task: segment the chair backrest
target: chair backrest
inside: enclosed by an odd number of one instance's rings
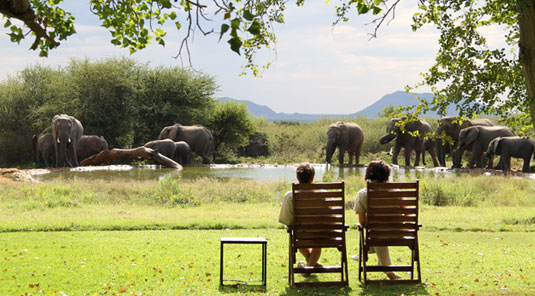
[[[296,248],[340,248],[345,245],[345,229],[344,190],[344,181],[333,183],[292,184],[293,202],[295,217],[293,228],[295,244]]]
[[[367,209],[366,240],[368,245],[373,246],[409,246],[413,244],[417,237],[418,223],[418,210],[419,180],[413,182],[399,182],[383,183],[367,182]]]

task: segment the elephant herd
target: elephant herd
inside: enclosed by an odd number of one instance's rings
[[[487,168],[501,169],[505,171],[510,170],[510,158],[520,158],[524,161],[522,172],[529,172],[531,158],[535,149],[535,143],[530,139],[518,136],[507,126],[495,126],[493,122],[488,119],[481,119],[467,120],[454,116],[449,116],[441,119],[434,133],[429,123],[422,119],[408,120],[404,118],[393,118],[389,120],[386,129],[386,134],[379,140],[381,144],[385,144],[395,139],[392,155],[392,164],[398,164],[397,158],[403,147],[406,166],[411,166],[410,156],[413,150],[416,155],[413,166],[418,166],[421,158],[425,166],[425,150],[431,155],[434,166],[445,166],[445,155],[451,155],[454,168],[460,168],[463,152],[467,150],[471,152],[468,168],[482,168],[484,163],[488,161]],[[339,149],[339,163],[343,165],[345,151],[349,154],[349,165],[355,156],[355,165],[359,165],[359,158],[364,138],[362,129],[355,123],[336,122],[329,127],[327,133],[326,162],[330,163],[335,149]],[[493,168],[493,159],[495,155],[501,155],[500,162]]]
[[[52,123],[52,132],[34,135],[32,139],[33,161],[48,168],[53,162],[53,158],[55,158],[55,167],[79,166],[80,161],[86,158],[99,153],[108,149],[108,143],[102,136],[88,135],[83,135],[84,129],[80,121],[74,117],[64,114],[53,116]],[[189,126],[183,126],[180,124],[174,124],[163,128],[157,140],[147,142],[144,146],[155,150],[162,155],[171,159],[182,165],[189,163],[191,151],[197,154],[202,158],[203,164],[210,164],[209,152],[213,145],[213,137],[209,130],[203,126],[199,125]]]

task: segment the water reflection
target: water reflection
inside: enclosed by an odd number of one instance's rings
[[[145,181],[160,180],[166,177],[180,177],[184,179],[214,178],[223,179],[233,178],[252,179],[260,181],[270,181],[277,180],[290,182],[295,180],[295,165],[213,165],[209,167],[185,167],[182,171],[151,165],[140,166],[118,165],[112,166],[82,167],[70,169],[49,171],[45,170],[32,174],[35,180],[45,182],[64,180],[76,180],[139,181]],[[391,181],[406,180],[411,180],[419,178],[440,178],[454,176],[460,174],[444,168],[416,168],[406,169],[402,167],[393,166],[391,177]],[[363,177],[365,173],[365,167],[347,167],[329,166],[325,164],[313,164],[316,171],[315,180],[319,181],[323,180],[328,181],[348,178],[352,176]]]

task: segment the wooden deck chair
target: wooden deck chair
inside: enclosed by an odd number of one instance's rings
[[[421,283],[421,277],[418,241],[418,230],[422,226],[418,224],[418,207],[419,183],[417,179],[415,182],[405,182],[379,183],[367,182],[367,224],[364,226],[359,225],[360,238],[359,259],[359,281],[361,281],[361,273],[364,273],[364,283],[389,283],[393,284],[404,283]],[[367,265],[368,257],[368,252],[371,248],[378,246],[404,246],[409,247],[411,251],[411,265],[371,266]],[[410,272],[410,280],[370,280],[366,277],[368,272],[391,272]],[[414,273],[415,263],[417,263],[417,279],[414,279]]]
[[[348,285],[348,273],[346,249],[346,241],[345,234],[349,227],[345,225],[344,194],[344,181],[333,183],[292,184],[293,202],[295,217],[294,226],[288,227],[289,239],[289,282],[291,286],[295,286],[312,285],[316,286],[325,285]],[[299,268],[295,266],[296,262],[296,254],[299,248],[336,248],[340,253],[340,266],[310,267]],[[296,283],[294,277],[295,273],[340,273],[340,281],[331,281],[313,282],[309,281]]]

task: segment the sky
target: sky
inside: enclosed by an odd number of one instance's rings
[[[421,81],[420,73],[426,72],[432,65],[438,48],[438,32],[428,25],[417,32],[411,31],[412,16],[416,9],[417,1],[401,1],[394,19],[380,28],[377,38],[369,40],[374,25],[366,25],[373,18],[356,16],[349,22],[332,26],[335,16],[335,4],[323,1],[306,1],[304,7],[297,7],[292,3],[288,3],[285,15],[286,23],[275,27],[277,38],[277,56],[267,52],[261,55],[259,62],[271,61],[272,65],[259,79],[250,75],[240,76],[245,59],[232,52],[225,41],[218,42],[217,34],[207,37],[197,34],[190,47],[193,68],[213,76],[220,87],[214,97],[229,97],[265,105],[277,112],[319,114],[350,114],[361,110],[378,100],[383,96],[416,84]],[[34,38],[28,38],[19,45],[11,43],[4,28],[0,28],[0,81],[16,74],[27,66],[39,64],[55,67],[66,66],[71,58],[86,58],[94,59],[126,56],[151,66],[189,66],[188,62],[173,58],[178,53],[179,41],[184,37],[175,30],[170,30],[166,39],[166,46],[154,45],[132,55],[125,49],[113,46],[110,42],[111,36],[107,30],[99,26],[99,19],[90,13],[88,5],[81,5],[76,1],[69,1],[61,6],[72,13],[76,18],[76,29],[78,33],[63,41],[60,47],[51,51],[48,58],[40,58],[37,51],[28,50]],[[420,87],[415,92],[429,92],[428,88]]]

